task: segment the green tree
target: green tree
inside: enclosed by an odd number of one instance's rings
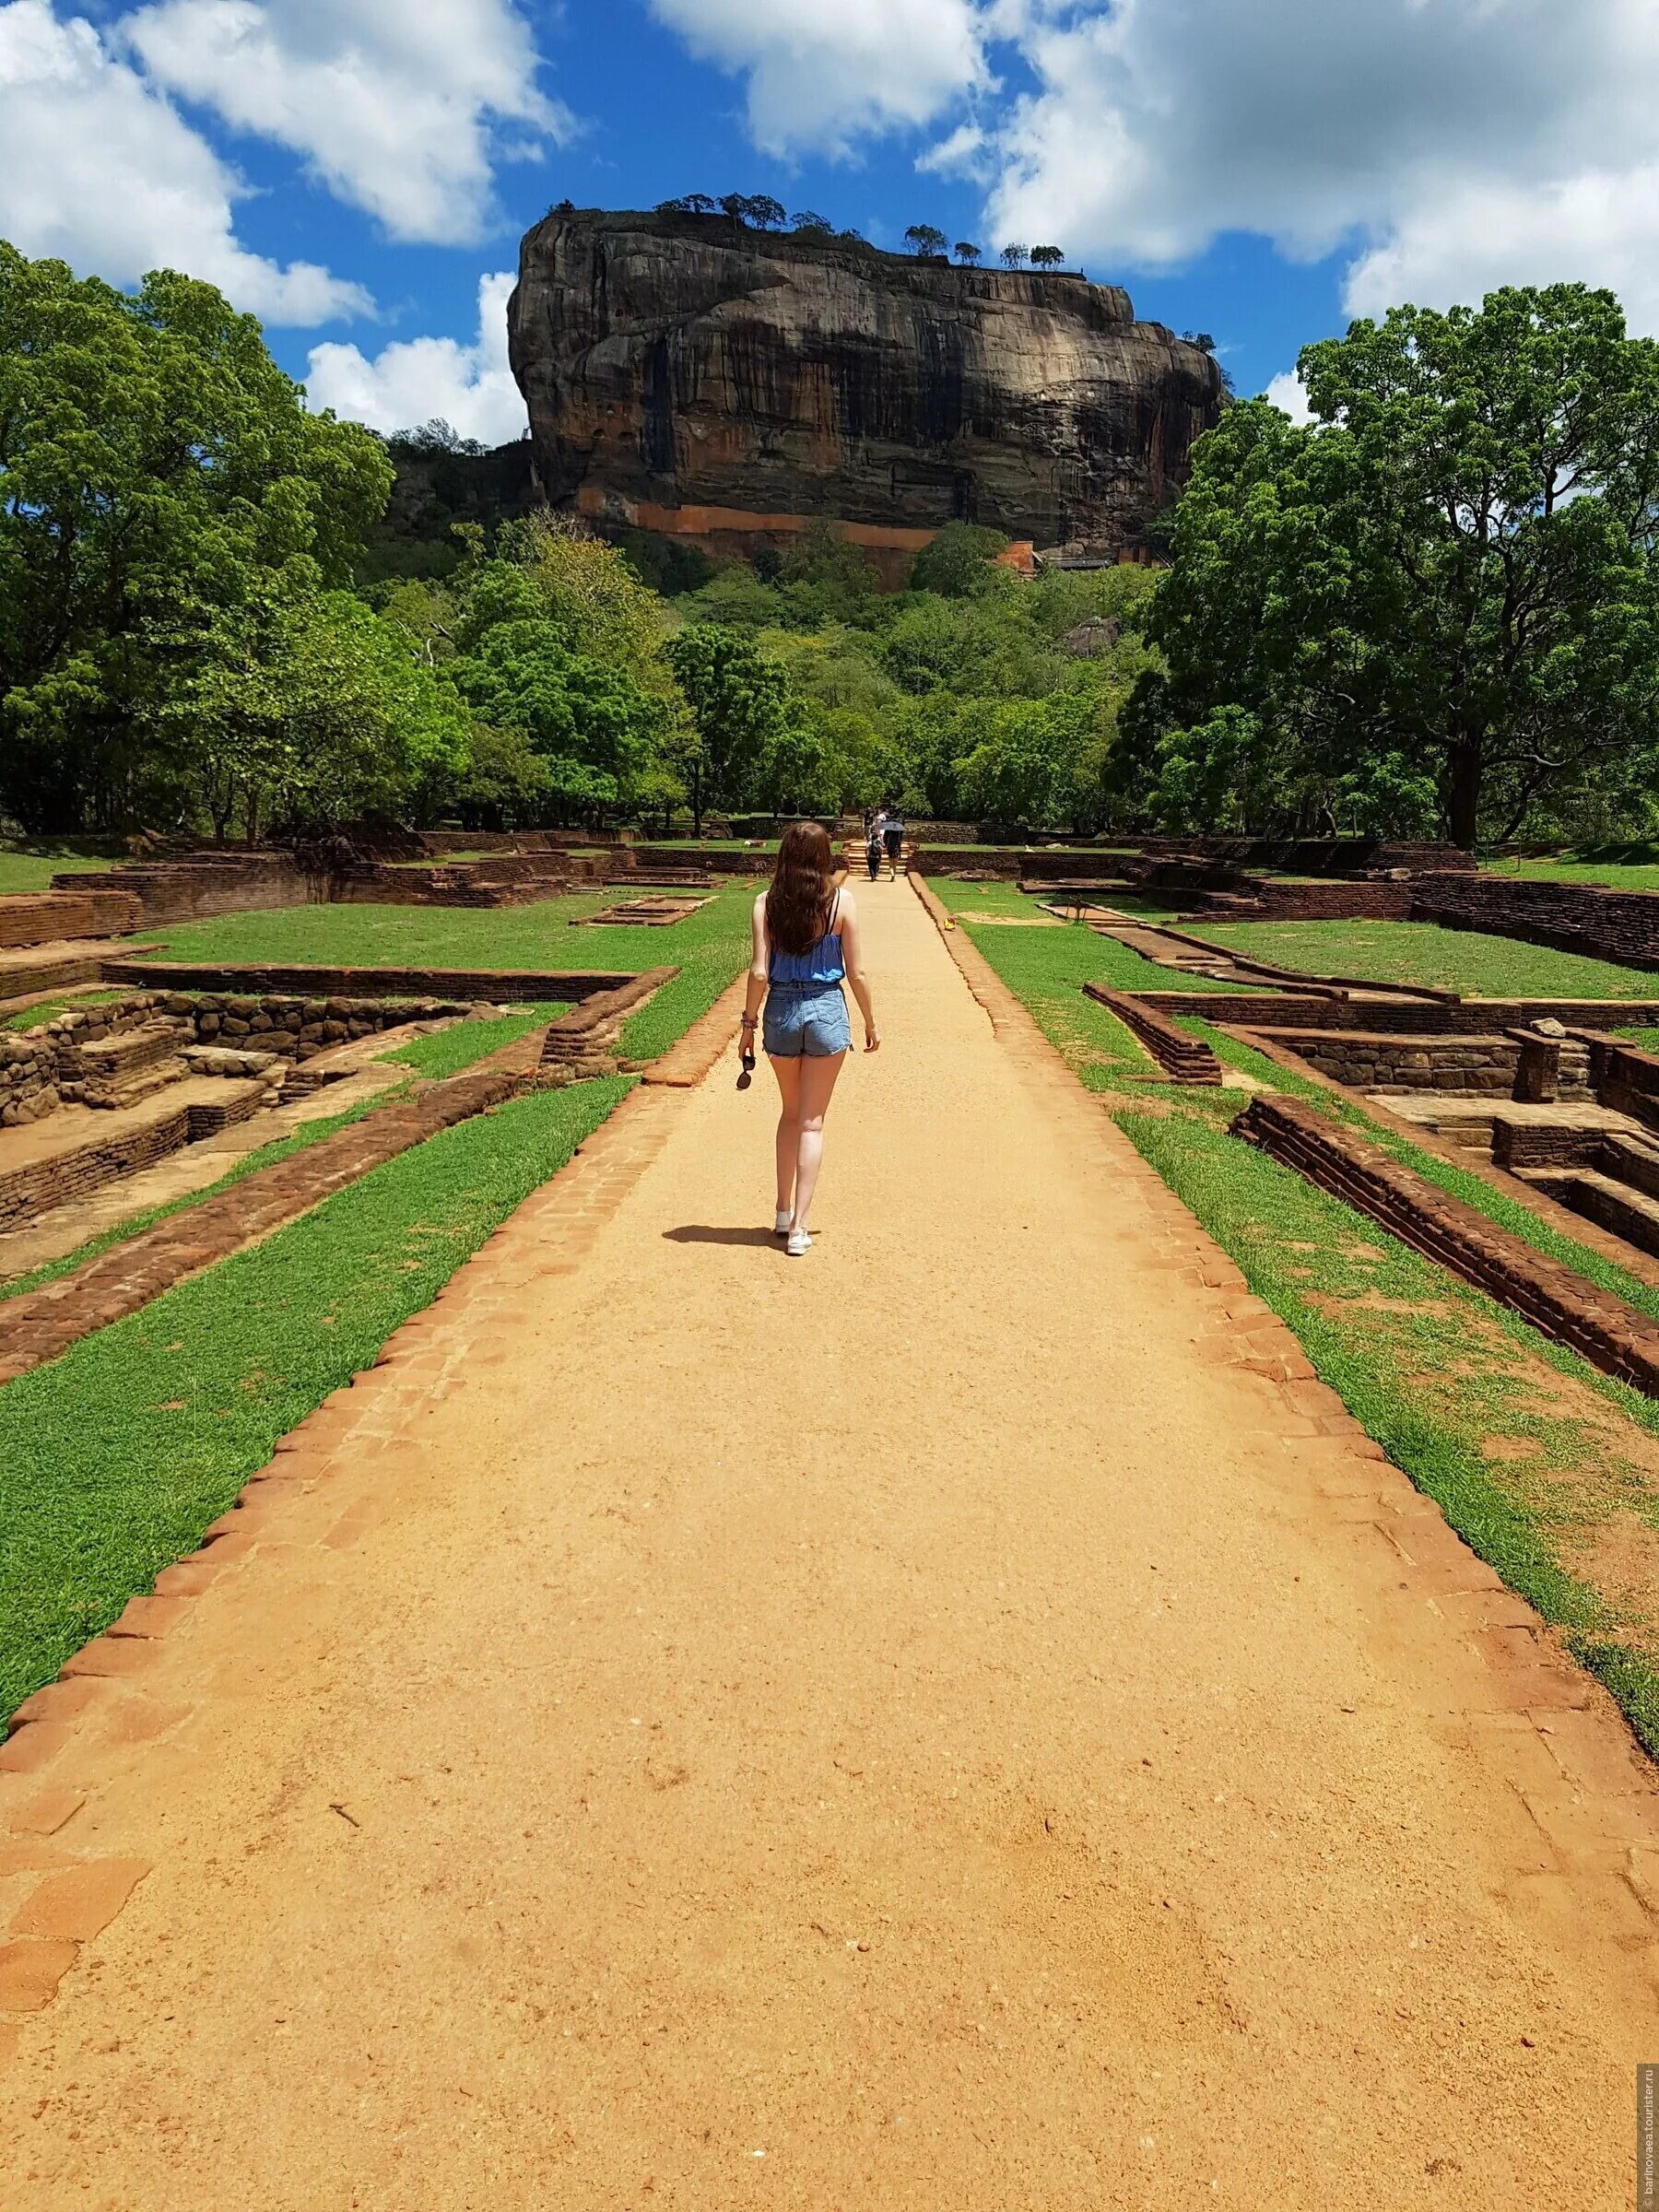
[[[1651,757],[1659,730],[1659,607],[1652,533],[1659,486],[1659,346],[1629,336],[1612,295],[1566,285],[1490,293],[1479,311],[1402,308],[1303,351],[1300,367],[1317,421],[1300,429],[1265,401],[1232,407],[1199,446],[1173,532],[1173,564],[1156,598],[1150,631],[1168,657],[1168,677],[1147,677],[1125,723],[1126,765],[1161,784],[1157,749],[1171,731],[1216,734],[1219,711],[1237,707],[1262,733],[1277,771],[1251,794],[1366,794],[1366,804],[1394,785],[1408,813],[1429,778],[1455,841],[1512,835],[1539,803],[1554,806]]]
[[[982,259],[982,248],[972,241],[958,241],[954,248],[959,263],[965,266],[975,266]]]
[[[929,259],[943,257],[947,241],[945,232],[934,225],[924,223],[911,225],[904,233],[905,239],[918,257]]]
[[[1027,260],[1029,250],[1026,245],[1019,243],[1007,243],[1001,248],[999,256],[1004,267],[1010,269],[1018,269],[1023,267]]]
[[[973,749],[956,763],[959,799],[974,818],[991,822],[1036,828],[1052,824],[1064,813],[1075,813],[1078,797],[1077,766],[1094,724],[1088,700],[1075,695],[1056,694],[1045,699],[982,702]]]
[[[993,563],[1010,543],[1003,533],[982,525],[954,522],[945,525],[915,556],[910,579],[912,590],[935,593],[947,597],[969,597],[991,588],[996,577]]]
[[[669,641],[668,655],[675,674],[692,711],[700,742],[686,763],[695,825],[700,832],[705,806],[742,806],[753,796],[762,762],[784,736],[790,701],[783,668],[742,631],[703,622],[687,628]]]
[[[453,664],[454,681],[478,718],[495,728],[519,730],[547,765],[548,787],[561,811],[590,816],[641,800],[660,763],[673,713],[665,700],[645,689],[628,667],[568,650],[544,618],[501,620],[488,629],[473,651]]]
[[[1065,257],[1063,250],[1055,245],[1041,245],[1030,248],[1030,257],[1031,265],[1036,268],[1048,269],[1057,267],[1063,264]]]
[[[156,714],[149,731],[182,784],[193,812],[200,809],[221,839],[238,816],[250,841],[269,829],[294,830],[342,824],[365,815],[418,815],[465,770],[470,751],[469,719],[448,681],[436,674],[409,633],[347,592],[294,594],[281,582],[216,614],[189,641],[185,671]]]
[[[193,771],[159,748],[181,724],[170,712],[237,612],[287,595],[297,605],[349,580],[366,525],[382,511],[394,476],[382,444],[367,430],[305,409],[302,391],[275,366],[253,317],[233,313],[214,288],[168,271],[149,276],[133,296],[0,242],[0,802],[29,829],[59,830],[164,816]]]

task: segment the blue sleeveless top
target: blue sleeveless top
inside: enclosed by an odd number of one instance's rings
[[[769,974],[771,986],[818,991],[841,984],[846,975],[841,935],[832,929],[839,909],[839,891],[832,901],[829,918],[832,926],[804,953],[789,953],[775,946],[771,948]]]

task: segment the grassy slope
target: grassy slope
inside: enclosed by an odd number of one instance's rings
[[[568,1010],[568,1002],[528,1002],[498,1018],[457,1021],[423,1037],[417,1038],[379,1056],[384,1062],[406,1065],[433,1081],[457,1074]]]
[[[53,998],[0,1018],[0,1029],[25,1030],[38,1028],[65,1011],[111,1004],[132,994],[125,988],[87,992]]]
[[[999,971],[1005,960],[1021,975],[1064,975],[1076,989],[1086,980],[1099,980],[1113,987],[1135,990],[1232,991],[1240,988],[1162,967],[1081,924],[1069,924],[1054,927],[987,927],[979,931],[976,940],[995,938],[999,947]],[[1022,922],[1042,922],[1043,911],[1036,900],[1006,884],[978,884],[947,877],[929,877],[929,886],[952,913],[988,914]],[[1169,910],[1136,910],[1138,919],[1168,919]]]
[[[1643,892],[1659,891],[1659,865],[1650,861],[1634,863],[1575,858],[1571,855],[1527,860],[1506,860],[1490,864],[1483,872],[1500,877],[1525,880],[1543,880],[1586,884],[1615,889]]]
[[[107,870],[114,865],[111,860],[71,853],[37,853],[0,851],[0,895],[49,890],[53,875],[71,872],[95,874]]]
[[[1611,1382],[1295,1174],[1226,1134],[1241,1094],[1183,1090],[1163,1084],[1129,1031],[1077,989],[1081,933],[1020,932],[968,924],[970,935],[1092,1089],[1107,1096],[1118,1124],[1296,1334],[1322,1376],[1468,1542],[1565,1633],[1571,1647],[1606,1680],[1652,1750],[1659,1751],[1659,1628],[1618,1606],[1571,1571],[1567,1556],[1588,1527],[1625,1512],[1651,1525],[1656,1504],[1638,1463],[1648,1433],[1659,1432],[1659,1407]],[[1480,1181],[1370,1124],[1360,1112],[1195,1022],[1230,1062],[1357,1122],[1433,1180],[1619,1291],[1659,1308],[1659,1294],[1554,1230]],[[1539,1394],[1539,1362],[1583,1385],[1567,1414]]]
[[[1412,923],[1357,921],[1223,924],[1193,923],[1191,933],[1230,949],[1294,971],[1451,989],[1468,995],[1647,999],[1659,994],[1659,976],[1504,937]]]
[[[256,1247],[234,1256],[0,1390],[0,1713],[7,1712],[172,1560],[187,1552],[288,1430],[372,1359],[390,1333],[424,1305],[516,1205],[563,1163],[628,1090],[625,1077],[533,1093],[438,1135],[382,1167]]]

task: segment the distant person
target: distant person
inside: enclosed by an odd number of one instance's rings
[[[896,880],[897,864],[901,853],[904,835],[904,822],[901,809],[895,806],[889,806],[885,812],[883,819],[883,837],[889,867],[889,879]]]
[[[852,1038],[842,982],[850,982],[863,1017],[866,1053],[880,1048],[870,993],[863,970],[857,912],[850,890],[835,888],[831,840],[817,821],[794,822],[783,833],[770,888],[754,901],[753,950],[740,1034],[739,1053],[752,1052],[758,1017],[764,999],[763,1045],[778,1080],[782,1107],[775,1139],[776,1189],[775,1233],[785,1238],[789,1256],[803,1256],[810,1248],[808,1216],[821,1164],[824,1118]]]
[[[878,877],[883,850],[883,816],[878,812],[872,810],[865,813],[866,860],[869,880],[874,883]]]

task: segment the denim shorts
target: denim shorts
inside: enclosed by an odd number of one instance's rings
[[[763,1013],[763,1041],[765,1052],[772,1057],[829,1056],[849,1051],[852,1040],[846,1002],[839,983],[808,990],[775,985],[769,991]]]

